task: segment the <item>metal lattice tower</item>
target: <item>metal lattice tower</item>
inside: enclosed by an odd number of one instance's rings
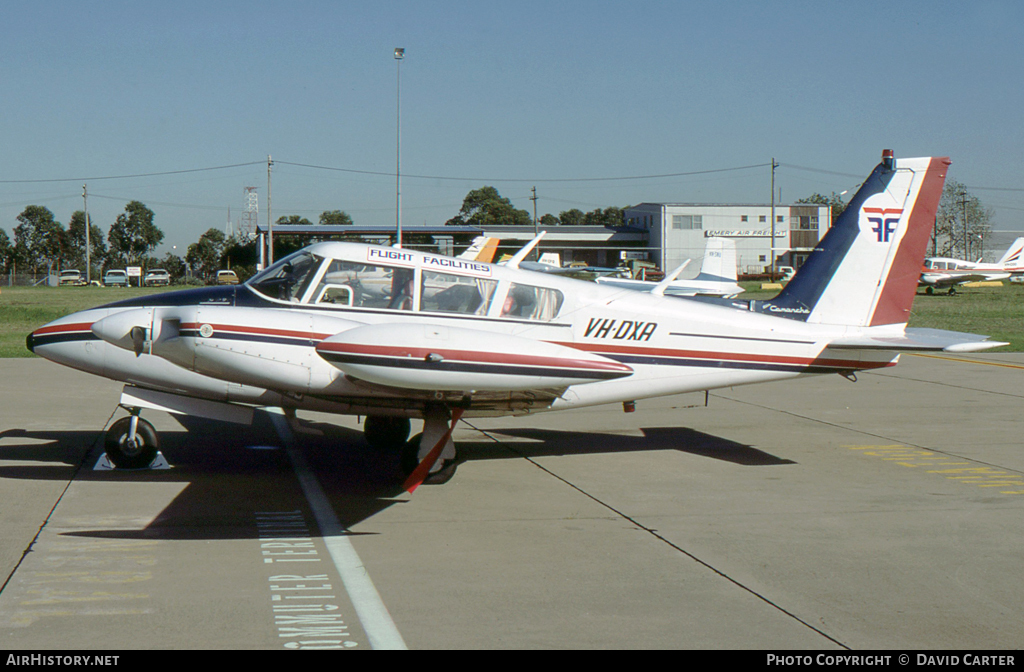
[[[258,210],[259,212],[257,187],[245,187],[245,208],[241,217],[239,229],[239,234],[243,241],[249,241],[254,237],[258,223]]]

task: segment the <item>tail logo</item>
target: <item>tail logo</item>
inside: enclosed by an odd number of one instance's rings
[[[879,208],[872,208],[864,207],[863,212],[868,215],[867,220],[875,225],[871,230],[877,235],[877,242],[882,243],[889,243],[892,235],[896,231],[903,209]]]

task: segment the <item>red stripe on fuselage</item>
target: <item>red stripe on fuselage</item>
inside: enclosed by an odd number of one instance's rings
[[[385,346],[322,342],[334,334],[316,334],[308,332],[230,325],[210,324],[215,332],[263,335],[273,337],[287,337],[318,342],[317,349],[333,352],[398,357],[423,358],[432,353],[452,360],[539,366],[582,367],[594,370],[633,371],[625,364],[541,357],[511,353],[438,349],[434,348]],[[889,361],[870,362],[848,359],[800,357],[765,354],[690,350],[582,343],[556,342],[551,343],[599,355],[614,354],[711,361],[715,360],[738,364],[772,364],[807,367],[827,367],[845,369],[883,368],[892,365]],[[200,323],[181,324],[182,329],[199,329]]]
[[[81,332],[90,332],[93,322],[82,323],[66,324],[42,327],[33,332],[33,336],[41,336],[58,333]]]
[[[422,359],[432,354],[437,354],[447,360],[470,362],[563,368],[587,369],[597,371],[632,372],[631,368],[620,363],[526,355],[502,352],[456,350],[432,348],[393,346],[379,346],[360,344],[338,343],[322,343],[317,347],[318,351]]]
[[[203,324],[208,324],[216,332],[226,333],[250,334],[300,339],[316,341],[321,341],[335,334],[315,333],[291,330],[274,329],[248,326],[202,323],[196,323],[181,323],[180,328],[184,330],[198,330]]]
[[[737,353],[638,347],[577,343],[557,343],[564,346],[580,349],[597,354],[614,354],[685,359],[713,360],[740,363],[777,364],[787,365],[866,369],[888,366],[890,362],[866,362],[858,360],[798,357],[748,353]]]

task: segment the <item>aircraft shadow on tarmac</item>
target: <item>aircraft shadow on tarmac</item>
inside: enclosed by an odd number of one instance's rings
[[[241,431],[235,426],[193,419],[179,420],[189,431],[161,431],[161,451],[173,468],[168,470],[97,471],[93,468],[103,451],[99,432],[10,430],[0,433],[0,478],[6,479],[184,483],[183,489],[145,529],[87,530],[64,532],[74,536],[135,539],[257,539],[256,511],[304,511],[311,530],[316,528],[286,451],[269,423],[258,423]],[[517,427],[486,430],[499,441],[478,433],[478,440],[462,436],[458,443],[460,465],[485,460],[658,451],[674,451],[721,460],[747,467],[793,464],[753,447],[687,428],[666,427],[641,429],[641,436]],[[304,422],[306,430],[295,433],[294,447],[301,450],[329,499],[342,526],[347,529],[392,506],[411,501],[400,488],[398,454],[370,449],[359,431],[329,424]],[[21,463],[3,465],[4,459]]]

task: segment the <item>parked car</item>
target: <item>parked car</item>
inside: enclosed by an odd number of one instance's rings
[[[79,270],[65,270],[60,272],[59,281],[59,285],[64,286],[81,286],[86,284],[85,278],[84,278]]]
[[[143,281],[145,286],[165,286],[170,284],[170,275],[165,269],[152,269],[146,273]]]
[[[236,274],[233,270],[218,270],[216,277],[216,284],[221,285],[229,285],[238,284],[239,280]]]
[[[129,285],[127,273],[125,270],[108,270],[103,277],[103,284],[106,286],[121,286],[128,287]]]

